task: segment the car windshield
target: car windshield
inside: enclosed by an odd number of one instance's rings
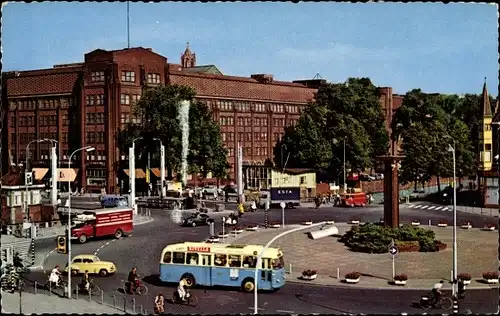
[[[101,260],[96,256],[95,256],[91,259],[93,259],[93,262],[98,262]]]

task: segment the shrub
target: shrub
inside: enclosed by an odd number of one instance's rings
[[[499,273],[495,271],[493,272],[487,272],[483,273],[483,278],[486,279],[498,279],[499,277]]]
[[[444,250],[447,248],[447,244],[443,243],[440,241],[436,241],[434,242],[435,244],[435,250],[436,252]]]
[[[466,273],[461,273],[457,275],[457,278],[460,280],[471,280],[472,278],[470,274]]]
[[[317,274],[317,270],[313,270],[307,269],[309,270],[304,270],[302,273],[303,276],[311,276]]]
[[[405,274],[401,274],[399,275],[395,275],[394,278],[395,281],[406,281],[408,280],[408,276]]]
[[[419,243],[419,250],[416,250],[416,243],[411,244],[408,251],[413,251],[432,252],[436,251],[435,239],[435,235],[433,231],[410,225],[404,225],[394,229],[370,223],[358,226],[354,226],[338,240],[344,243],[350,249],[357,252],[376,253],[387,253],[389,245],[393,239],[399,242],[406,242],[413,241]],[[404,249],[407,245],[403,244]]]
[[[362,273],[356,272],[351,272],[345,275],[345,279],[356,279],[360,278],[361,274]]]
[[[399,252],[417,252],[420,250],[420,246],[418,241],[396,241],[395,243],[397,247]]]

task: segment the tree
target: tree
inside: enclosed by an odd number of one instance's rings
[[[219,125],[212,120],[210,111],[206,105],[194,99],[195,91],[191,88],[178,85],[162,85],[148,89],[143,92],[140,100],[133,106],[133,114],[138,118],[140,123],[128,123],[123,130],[118,133],[119,146],[123,152],[128,152],[128,147],[132,146],[132,140],[137,137],[142,136],[141,140],[136,143],[136,149],[139,154],[139,164],[144,166],[147,158],[146,152],[154,153],[153,160],[159,161],[158,144],[153,138],[159,138],[165,147],[165,154],[167,177],[172,178],[173,171],[178,170],[181,164],[182,134],[178,117],[180,101],[186,100],[191,101],[189,112],[189,151],[187,159],[189,163],[189,171],[200,172],[206,176],[210,171],[223,179],[227,174],[227,151],[224,147],[221,139]]]
[[[337,84],[325,84],[319,88],[314,102],[308,105],[302,114],[296,126],[286,129],[283,139],[277,144],[274,151],[276,164],[281,164],[282,148],[284,159],[290,154],[287,166],[314,168],[318,170],[327,170],[333,175],[339,175],[343,173],[343,153],[344,139],[346,143],[346,165],[354,171],[360,171],[373,165],[377,156],[385,154],[388,148],[388,134],[384,124],[384,115],[380,104],[378,91],[368,78],[349,78],[345,83]]]

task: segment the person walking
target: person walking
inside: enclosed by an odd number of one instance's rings
[[[156,314],[163,314],[164,312],[164,301],[165,301],[164,297],[162,293],[159,293],[155,298],[154,304],[155,302],[155,307],[154,309]]]

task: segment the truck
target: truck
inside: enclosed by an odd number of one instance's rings
[[[104,209],[101,209],[89,211],[85,211],[81,214],[77,215],[74,221],[75,225],[71,229],[71,240],[75,239],[83,244],[89,239],[98,237],[113,236],[118,239],[122,237],[125,234],[130,234],[133,230],[133,209],[129,208],[108,208]]]
[[[269,202],[269,206],[281,205],[282,201],[285,204],[286,208],[292,208],[296,206],[300,206],[300,187],[292,187],[288,188],[272,188],[268,191],[269,190],[262,190],[260,196],[259,203],[259,207],[264,208],[267,202]]]

